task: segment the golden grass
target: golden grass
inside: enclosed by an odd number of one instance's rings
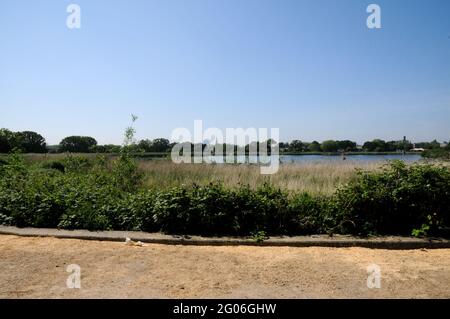
[[[146,176],[145,185],[150,188],[164,188],[176,186],[196,184],[203,185],[219,181],[226,187],[236,187],[240,185],[248,185],[252,188],[256,188],[266,181],[279,188],[291,191],[306,191],[315,194],[331,194],[338,186],[346,183],[356,176],[356,169],[375,170],[382,166],[382,162],[374,163],[363,162],[359,163],[353,162],[336,162],[293,164],[282,164],[277,174],[267,176],[261,175],[259,167],[254,165],[219,165],[197,164],[176,164],[166,160],[152,160],[150,161],[140,161],[139,166]]]

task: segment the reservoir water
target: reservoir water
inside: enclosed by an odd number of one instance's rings
[[[345,155],[345,161],[342,155],[308,155],[280,155],[279,159],[281,164],[324,163],[350,163],[354,162],[358,163],[377,162],[383,163],[392,160],[401,160],[408,163],[416,162],[422,159],[421,154],[408,154],[404,155],[400,154],[378,155]],[[252,155],[247,157],[238,155],[234,157],[234,163],[270,163],[270,157],[264,156],[259,156],[259,157]],[[218,164],[223,163],[226,161],[224,157],[220,156],[209,156],[209,160]],[[231,157],[231,164],[233,161]]]
[[[407,162],[416,162],[423,158],[420,154],[390,154],[388,155],[345,155],[345,161],[354,162],[385,162],[391,160],[401,160]],[[281,163],[286,164],[292,163],[293,164],[297,163],[316,162],[336,162],[334,161],[342,162],[344,161],[342,156],[338,155],[281,155],[280,158]]]

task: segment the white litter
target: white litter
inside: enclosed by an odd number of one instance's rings
[[[141,246],[139,247],[145,246],[143,245],[145,244],[140,241],[136,242],[132,240],[128,237],[125,240],[125,244],[129,246]]]

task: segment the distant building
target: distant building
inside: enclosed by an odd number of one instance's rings
[[[409,151],[414,152],[423,152],[426,150],[423,148],[413,148]]]

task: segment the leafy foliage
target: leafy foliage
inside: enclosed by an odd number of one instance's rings
[[[411,234],[413,229],[419,228],[423,225],[429,225],[428,234],[439,234],[445,230],[441,226],[450,226],[450,171],[447,167],[420,164],[408,166],[400,161],[395,161],[378,173],[366,173],[360,172],[359,178],[349,185],[336,193],[334,201],[336,215],[342,222],[350,221],[342,225],[341,231],[347,233],[368,234],[372,233],[385,234],[402,234],[407,235]],[[431,224],[429,215],[433,217]]]
[[[97,142],[94,138],[86,136],[70,136],[65,138],[60,142],[59,149],[60,152],[83,153],[87,153],[91,150],[90,149],[96,146]]]
[[[18,147],[23,153],[46,153],[47,151],[45,139],[39,134],[35,132],[29,131],[20,132],[16,133],[17,137],[17,141]]]

